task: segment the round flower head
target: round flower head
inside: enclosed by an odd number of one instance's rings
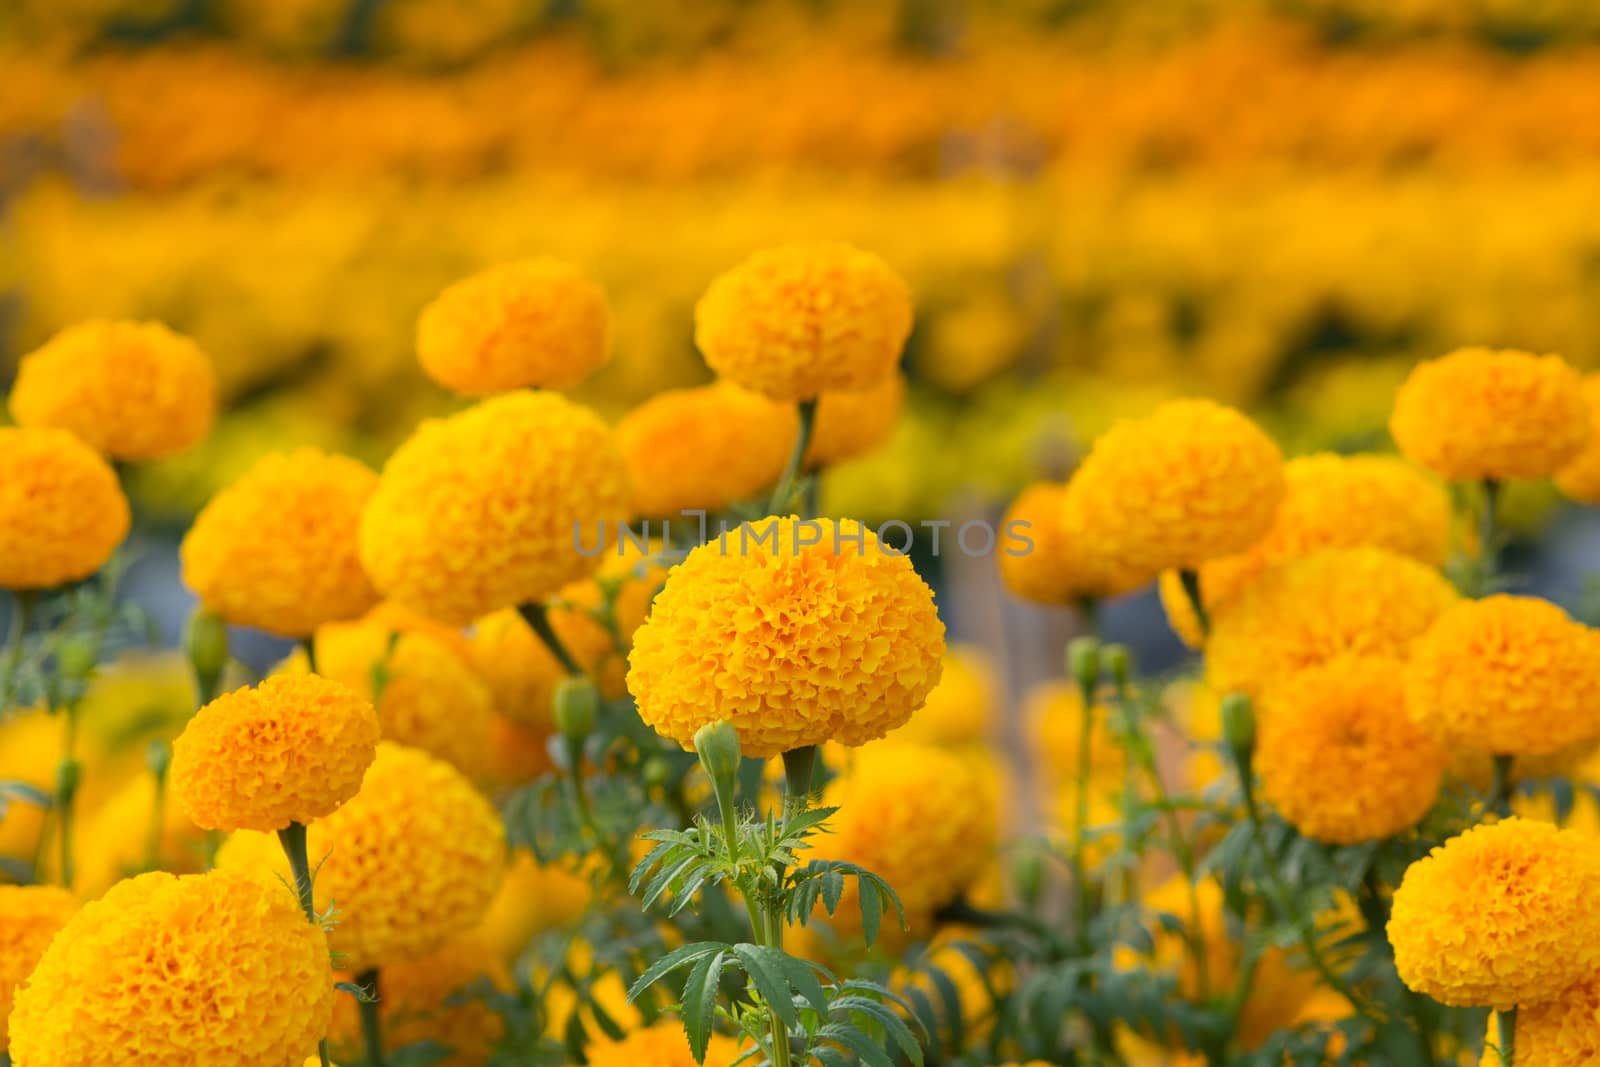
[[[291,890],[275,881],[215,870],[207,874],[178,876],[156,871],[120,883],[76,914],[58,934],[17,996],[11,1023],[12,1059],[30,1067],[112,1067],[139,1064],[300,1064],[326,1032],[333,1008],[334,986],[327,939],[321,927],[307,922]]]
[[[304,448],[268,455],[205,506],[181,543],[183,577],[205,608],[234,624],[252,626],[290,638],[308,637],[321,623],[358,617],[379,599],[358,558],[358,533],[362,511],[379,483],[376,474],[355,459]]]
[[[11,1013],[16,989],[34,969],[55,935],[79,908],[76,898],[67,890],[52,886],[34,885],[24,886],[0,885],[0,1052],[8,1046],[7,1021]]]
[[[792,244],[762,251],[714,280],[695,309],[695,339],[708,364],[721,376],[784,403],[811,399],[828,390],[859,391],[874,388],[893,374],[912,324],[912,296],[904,281],[876,256],[843,243]]]
[[[152,459],[180,452],[204,438],[216,415],[217,389],[212,363],[194,342],[159,323],[91,321],[66,328],[45,345],[22,359],[10,399],[11,412],[19,425],[68,429],[107,457],[127,461]]]
[[[361,520],[360,557],[378,587],[386,596],[431,617],[460,626],[499,608],[541,601],[567,583],[592,574],[601,560],[580,550],[578,527],[610,529],[628,517],[630,495],[624,463],[606,426],[590,411],[553,393],[514,392],[493,398],[448,419],[426,421],[391,457]]]
[[[890,438],[899,420],[904,406],[906,389],[904,376],[896,371],[874,387],[860,391],[836,391],[824,393],[818,401],[812,435],[804,460],[806,469],[829,467],[873,452]]]
[[[1220,607],[1213,619],[1206,654],[1207,683],[1218,693],[1241,691],[1256,697],[1297,672],[1344,654],[1404,657],[1411,645],[1459,596],[1439,573],[1414,560],[1378,547],[1323,550],[1268,570],[1256,582]]]
[[[454,940],[428,955],[382,968],[379,1010],[385,1047],[391,1052],[429,1040],[452,1054],[439,1062],[447,1067],[468,1067],[487,1063],[505,1030],[503,1017],[475,990],[484,984],[502,993],[511,990],[511,974],[489,942],[471,935]],[[363,1055],[363,1038],[358,1005],[353,997],[339,997],[329,1037],[332,1053],[353,1063]]]
[[[1499,822],[1472,827],[1409,866],[1393,899],[1392,915],[1387,930],[1400,976],[1408,987],[1449,1006],[1508,1008],[1554,1000],[1575,984],[1592,978],[1600,969],[1600,842],[1546,823],[1511,817]]]
[[[1600,976],[1590,976],[1554,999],[1519,1008],[1515,1022],[1515,1063],[1521,1067],[1595,1067],[1600,1064]],[[1498,1016],[1489,1018],[1484,1051],[1479,1067],[1501,1067]]]
[[[315,675],[280,675],[217,698],[196,713],[172,746],[171,782],[174,795],[195,824],[206,829],[276,831],[293,822],[309,823],[334,811],[355,795],[375,754],[380,728],[371,704],[341,683]]]
[[[1387,837],[1413,826],[1426,814],[1436,798],[1447,759],[1443,746],[1405,716],[1401,661],[1377,657],[1342,657],[1300,672],[1270,689],[1261,704],[1255,760],[1264,796],[1288,822],[1307,837],[1333,844],[1351,844]]]
[[[1236,411],[1205,399],[1170,401],[1145,418],[1121,422],[1099,438],[1069,484],[1064,510],[1070,521],[1099,535],[1082,549],[1117,561],[1124,569],[1151,577],[1165,569],[1194,569],[1211,559],[1245,550],[1268,532],[1285,491],[1284,463],[1277,445],[1251,421]]]
[[[1590,415],[1590,435],[1584,450],[1561,467],[1555,477],[1556,486],[1570,499],[1587,504],[1600,504],[1600,373],[1587,375],[1582,381],[1582,393]]]
[[[1244,552],[1207,561],[1199,569],[1201,596],[1209,613],[1253,583],[1267,568],[1321,549],[1369,545],[1385,548],[1437,568],[1447,561],[1451,545],[1451,502],[1445,489],[1418,468],[1399,458],[1375,455],[1345,456],[1324,453],[1292,459],[1285,466],[1287,492],[1267,534]],[[1159,591],[1173,629],[1194,648],[1203,643],[1199,625],[1176,572],[1163,573]]]
[[[319,900],[332,900],[339,908],[339,921],[329,934],[329,944],[353,973],[412,959],[435,950],[482,919],[498,888],[505,863],[504,829],[494,808],[456,769],[425,753],[383,741],[357,796],[334,813],[309,826],[307,848],[313,865],[319,863],[316,886]],[[218,853],[219,867],[285,873],[288,869],[276,841],[267,835],[235,834]]]
[[[447,287],[422,313],[417,327],[417,351],[423,370],[438,383],[465,395],[481,395],[528,387],[563,388],[577,384],[609,360],[611,327],[605,292],[571,264],[544,258],[493,266]]]
[[[1001,525],[1002,539],[997,555],[1001,577],[1014,595],[1043,604],[1062,605],[1082,599],[1114,596],[1128,592],[1149,580],[1150,574],[1128,568],[1106,550],[1111,547],[1075,522],[1081,517],[1066,510],[1068,486],[1064,483],[1036,483],[1024,489],[1008,508]]]
[[[127,533],[130,525],[130,509],[113,469],[75,435],[59,429],[0,427],[0,588],[16,590],[48,588],[87,577],[101,569]]]
[[[720,718],[733,722],[746,755],[759,758],[831,740],[856,747],[906,723],[939,679],[945,634],[929,589],[904,556],[892,553],[862,524],[849,520],[800,520],[792,517],[762,519],[697,548],[670,573],[646,623],[636,632],[627,682],[645,722],[688,749],[698,728]]]
[[[625,415],[616,427],[616,440],[628,467],[635,511],[644,516],[674,516],[683,510],[704,509],[711,513],[770,491],[780,478],[794,446],[800,423],[794,409],[722,380],[711,385],[673,390],[656,395]]]
[[[1536,479],[1553,475],[1582,452],[1590,437],[1590,419],[1578,372],[1558,356],[1537,356],[1523,351],[1464,348],[1438,359],[1420,363],[1399,390],[1390,420],[1390,431],[1403,454],[1448,479]]]
[[[1457,746],[1504,755],[1544,755],[1600,736],[1600,639],[1587,627],[1573,621],[1557,606],[1538,598],[1497,595],[1474,601],[1463,601],[1444,613],[1415,645],[1405,675],[1406,709],[1419,724]]]

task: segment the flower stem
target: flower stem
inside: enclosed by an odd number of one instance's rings
[[[585,676],[583,670],[555,632],[549,620],[547,607],[544,603],[536,602],[519,606],[518,611],[529,627],[557,660],[569,675],[575,677]]]
[[[1482,512],[1480,516],[1479,545],[1483,588],[1479,592],[1487,592],[1498,564],[1497,517],[1501,483],[1494,479],[1484,479],[1482,483]]]
[[[60,880],[63,887],[72,888],[75,880],[75,810],[81,768],[75,756],[77,727],[77,702],[72,699],[62,710],[65,725],[63,754],[58,764],[56,796],[55,801],[60,862]]]
[[[798,403],[799,427],[795,443],[785,467],[769,501],[768,512],[774,514],[786,506],[787,499],[791,493],[794,480],[798,476],[814,432],[818,400],[810,399]]]
[[[1179,573],[1181,584],[1194,613],[1202,636],[1208,636],[1210,631],[1210,619],[1204,604],[1198,571],[1183,568]]]
[[[1069,862],[1073,877],[1073,897],[1077,942],[1086,955],[1089,948],[1090,901],[1085,856],[1085,833],[1089,807],[1089,782],[1091,771],[1091,749],[1093,738],[1093,720],[1094,686],[1080,684],[1081,704],[1074,803],[1074,815]]]
[[[150,820],[147,827],[145,847],[145,861],[144,865],[147,870],[156,870],[160,864],[161,846],[166,818],[167,792],[167,777],[164,771],[152,771],[154,778],[154,792]]]
[[[367,1067],[384,1067],[385,1059],[380,1011],[380,982],[379,971],[375,968],[359,973],[356,977],[356,983],[365,989],[368,995],[358,1001],[358,1006],[365,1046]]]
[[[306,825],[292,821],[289,826],[278,831],[278,839],[289,863],[294,881],[297,898],[308,921],[314,925],[320,925],[314,906],[313,881],[308,859],[306,839]],[[322,1067],[331,1067],[327,1040],[325,1036],[319,1043],[319,1054]]]
[[[1511,813],[1510,802],[1514,784],[1511,775],[1514,759],[1512,755],[1496,755],[1492,758],[1493,768],[1493,777],[1488,802],[1489,809],[1501,817],[1508,817]]]
[[[1516,1008],[1497,1012],[1499,1056],[1501,1067],[1513,1067],[1514,1061],[1514,1052],[1516,1016]]]

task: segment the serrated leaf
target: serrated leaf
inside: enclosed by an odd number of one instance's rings
[[[700,959],[694,966],[686,982],[682,1002],[682,1017],[692,1054],[697,1064],[703,1064],[716,1013],[716,1000],[723,963],[727,950],[721,949]]]
[[[825,1017],[828,1010],[829,1002],[822,985],[814,971],[814,964],[780,952],[783,970],[789,985],[797,994],[810,1004],[812,1008],[820,1016]]]
[[[865,942],[870,947],[875,943],[880,926],[883,908],[875,882],[858,876],[858,895]]]
[[[637,894],[640,884],[645,874],[652,869],[668,854],[676,847],[671,842],[664,842],[656,845],[635,866],[629,877],[628,890],[630,894]]]
[[[702,941],[680,947],[659,958],[646,969],[628,991],[627,999],[631,1002],[641,993],[670,972],[728,947],[724,942]]]
[[[850,995],[835,999],[831,1007],[831,1012],[849,1011],[864,1014],[878,1022],[907,1058],[919,1067],[923,1064],[923,1052],[920,1044],[903,1019],[891,1009],[878,1001],[859,995]]]
[[[825,1067],[852,1067],[839,1051],[831,1047],[825,1046],[816,1046],[811,1049],[811,1054]]]
[[[374,1003],[375,1000],[367,988],[354,982],[348,981],[340,981],[335,983],[335,989],[352,995],[360,1003]]]
[[[664,864],[650,882],[640,902],[641,909],[647,910],[670,888],[673,881],[691,867],[703,861],[697,856],[691,855],[686,858],[669,866]]]
[[[745,943],[733,945],[732,951],[764,1000],[790,1030],[799,1026],[799,1015],[794,1003],[794,997],[790,984],[785,977],[784,953],[777,949]]]
[[[835,1041],[844,1045],[856,1054],[860,1061],[868,1067],[896,1067],[885,1046],[871,1039],[855,1025],[843,1023],[833,1023],[818,1029],[817,1038]]]

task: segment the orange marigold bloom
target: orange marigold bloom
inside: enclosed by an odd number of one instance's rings
[[[762,251],[715,279],[695,308],[695,339],[708,364],[723,377],[785,403],[808,399],[830,390],[859,391],[873,388],[893,374],[912,324],[912,296],[904,281],[876,256],[842,243],[791,244]]]
[[[1025,488],[1010,505],[1001,523],[1002,538],[997,556],[1002,580],[1015,595],[1031,601],[1060,606],[1080,599],[1115,596],[1133,590],[1150,579],[1146,573],[1125,568],[1118,559],[1100,550],[1108,547],[1071,523],[1080,517],[1066,509],[1067,483],[1036,483]]]
[[[78,909],[78,901],[68,890],[53,886],[37,885],[20,886],[0,885],[0,1052],[8,1047],[8,1020],[12,1010],[16,989],[34,969],[55,935]]]
[[[504,1034],[504,1018],[473,988],[482,983],[504,993],[512,989],[511,974],[493,947],[482,939],[468,935],[416,959],[385,966],[380,973],[379,1010],[385,1048],[391,1051],[430,1040],[451,1053],[437,1062],[445,1067],[472,1067],[486,1063]],[[331,1052],[354,1062],[363,1056],[363,1037],[357,1001],[352,997],[338,998],[329,1037]]]
[[[125,537],[130,526],[130,510],[114,470],[96,453],[73,434],[59,429],[0,427],[0,588],[16,590],[42,589],[82,579],[98,571]]]
[[[65,328],[42,347],[22,358],[10,399],[11,412],[19,425],[68,429],[103,454],[118,460],[145,460],[178,453],[205,438],[216,416],[217,386],[211,362],[193,341],[156,322],[89,321]]]
[[[682,1023],[675,1019],[664,1019],[648,1027],[635,1030],[619,1039],[612,1039],[602,1035],[585,1049],[589,1067],[702,1067],[695,1063]],[[708,1045],[703,1067],[730,1067],[743,1052],[736,1039],[713,1033]]]
[[[1573,500],[1587,504],[1600,504],[1600,373],[1586,375],[1582,383],[1582,394],[1590,415],[1590,434],[1588,442],[1582,451],[1560,468],[1555,477],[1555,482],[1560,491]]]
[[[196,713],[173,744],[171,772],[172,792],[195,824],[205,829],[277,831],[294,822],[309,823],[331,813],[355,795],[376,752],[380,728],[371,704],[341,683],[315,675],[281,675],[266,679],[257,688],[244,688],[219,697]]]
[[[1448,757],[1442,745],[1405,716],[1401,661],[1378,657],[1342,657],[1308,669],[1271,688],[1262,702],[1255,759],[1264,797],[1303,835],[1332,844],[1351,844],[1386,837],[1411,827],[1427,813],[1437,796]]]
[[[361,522],[360,555],[375,584],[389,597],[431,617],[460,626],[499,608],[541,601],[568,583],[594,573],[600,559],[579,551],[579,525],[601,524],[608,530],[628,517],[630,495],[625,466],[607,427],[590,411],[554,393],[521,391],[495,397],[447,419],[426,421],[390,458]]]
[[[379,483],[376,474],[357,460],[308,448],[264,456],[247,473],[217,495],[202,510],[181,543],[183,578],[208,610],[235,624],[252,626],[287,637],[307,637],[322,623],[360,616],[379,599],[358,558],[358,531],[363,510]]]
[[[1558,606],[1537,598],[1499,595],[1460,602],[1442,615],[1414,646],[1405,676],[1406,709],[1420,725],[1460,747],[1503,755],[1544,755],[1600,736],[1600,640],[1592,630],[1571,620]]]
[[[1600,969],[1600,842],[1546,823],[1511,817],[1499,822],[1472,827],[1409,866],[1395,895],[1387,931],[1400,976],[1407,986],[1446,1005],[1505,1009],[1554,1000],[1580,981],[1591,979]]]
[[[1590,439],[1590,418],[1578,372],[1557,355],[1538,356],[1524,351],[1463,348],[1441,358],[1420,363],[1398,392],[1389,427],[1401,451],[1416,462],[1451,480],[1550,477],[1580,454]]]
[[[465,395],[481,395],[528,387],[563,388],[577,384],[609,360],[611,333],[610,313],[603,290],[570,264],[547,257],[493,266],[448,286],[420,315],[417,330],[417,351],[423,370],[438,383]]]
[[[1591,976],[1551,1000],[1525,1006],[1518,1010],[1515,1021],[1515,1064],[1519,1067],[1594,1067],[1600,1063],[1600,976]],[[1498,1015],[1490,1015],[1481,1067],[1500,1067]]]
[[[894,743],[921,744],[955,748],[985,744],[998,701],[999,683],[996,663],[985,650],[975,645],[949,645],[946,650],[939,682],[928,694],[924,704],[909,721],[891,733],[888,740]]]
[[[940,678],[945,636],[929,589],[905,558],[884,547],[867,527],[851,520],[773,518],[743,526],[693,551],[671,571],[646,623],[636,633],[627,682],[645,722],[688,749],[699,726],[724,718],[736,727],[746,755],[759,758],[834,739],[852,747],[880,737],[908,720]]]
[[[832,466],[873,452],[889,439],[900,419],[905,403],[906,386],[904,376],[896,372],[874,387],[859,391],[832,391],[822,394],[818,401],[811,438],[804,459],[806,470]]]

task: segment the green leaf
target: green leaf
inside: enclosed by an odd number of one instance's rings
[[[716,1013],[716,999],[726,950],[719,948],[716,952],[702,957],[695,965],[686,982],[682,1004],[682,1015],[692,1054],[697,1064],[703,1064]]]
[[[691,855],[681,861],[670,866],[664,865],[651,881],[641,901],[640,908],[647,911],[670,887],[672,882],[679,876],[695,865],[703,862],[700,856]]]
[[[646,873],[663,860],[666,855],[673,851],[675,846],[669,842],[663,842],[658,844],[647,853],[635,867],[630,875],[628,889],[630,894],[636,894]]]
[[[829,1046],[816,1046],[811,1049],[811,1054],[825,1067],[852,1067],[839,1051]]]
[[[784,952],[770,947],[741,943],[733,946],[732,951],[767,1004],[790,1030],[799,1026],[799,1016],[794,1003],[794,997],[790,984],[785,977]]]
[[[780,952],[782,959],[782,966],[790,987],[806,1000],[819,1015],[825,1017],[828,1010],[829,1002],[822,985],[813,970],[817,965]]]
[[[876,1020],[909,1060],[918,1067],[923,1064],[923,1052],[920,1044],[904,1020],[894,1011],[882,1003],[861,995],[849,995],[835,999],[830,1010],[836,1015],[842,1011],[858,1012]]]
[[[641,993],[667,974],[676,969],[728,948],[724,942],[702,941],[680,947],[659,958],[647,968],[629,990],[627,999],[631,1002]]]
[[[335,989],[349,994],[355,998],[359,1003],[374,1003],[375,999],[367,987],[348,981],[340,981],[335,983]]]
[[[47,810],[52,807],[53,802],[50,794],[46,791],[26,782],[15,780],[0,781],[0,803],[13,800],[23,802],[39,808]]]
[[[829,1039],[844,1045],[856,1053],[861,1062],[869,1067],[896,1067],[885,1046],[871,1039],[855,1025],[840,1023],[833,1023],[819,1029],[816,1036],[820,1039]]]
[[[870,879],[858,877],[859,903],[865,941],[870,948],[875,942],[879,931],[883,908],[876,883]]]

